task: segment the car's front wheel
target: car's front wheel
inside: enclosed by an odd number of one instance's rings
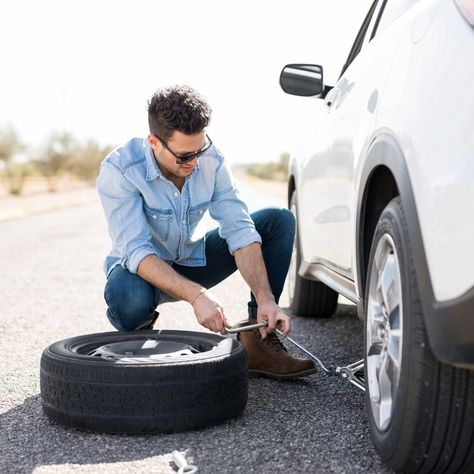
[[[474,472],[474,375],[472,371],[457,369],[437,361],[431,351],[426,331],[414,266],[412,250],[408,236],[408,228],[400,198],[391,201],[382,213],[377,225],[370,254],[366,290],[366,403],[372,439],[382,459],[398,472],[416,473],[447,472]]]
[[[298,272],[301,262],[301,255],[300,236],[297,215],[297,209],[296,192],[293,192],[290,202],[290,208],[296,220],[296,233],[293,246],[293,251],[288,276],[288,280],[290,307],[292,313],[301,316],[321,318],[325,318],[329,317],[333,314],[337,307],[338,293],[321,282],[317,281],[308,280],[300,276]]]

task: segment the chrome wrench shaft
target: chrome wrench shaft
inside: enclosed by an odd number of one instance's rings
[[[314,361],[316,361],[323,371],[330,375],[334,374],[334,369],[327,368],[318,357],[317,357],[302,346],[289,336],[285,336],[280,330],[276,329],[277,334],[279,335],[293,344],[306,354],[311,357]]]
[[[276,333],[281,337],[294,345],[307,355],[314,360],[327,375],[334,375],[349,381],[352,384],[361,390],[365,392],[365,382],[363,373],[364,367],[364,360],[360,360],[352,364],[345,366],[337,366],[334,368],[329,368],[325,366],[321,360],[292,338],[283,334],[279,329],[275,329]],[[263,322],[239,327],[238,328],[226,329],[226,332],[234,334],[245,331],[256,329],[267,326],[268,322],[264,321]]]

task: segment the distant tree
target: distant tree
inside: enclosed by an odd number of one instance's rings
[[[280,155],[279,162],[261,163],[257,163],[248,165],[247,169],[247,173],[257,177],[263,179],[275,180],[284,181],[288,179],[288,170],[289,154],[285,152]]]
[[[286,174],[286,178],[287,178],[290,153],[286,152],[283,152],[280,156],[280,169]]]
[[[20,195],[23,191],[24,186],[26,178],[32,176],[38,176],[38,171],[35,166],[32,162],[22,162],[20,163],[14,162],[9,165],[8,170],[7,176],[9,189],[9,193],[15,195]]]
[[[43,176],[47,178],[48,182],[48,190],[54,193],[57,189],[57,176],[69,168],[75,159],[79,149],[78,141],[68,132],[56,132],[51,135],[41,153],[41,157],[34,160],[34,164]]]
[[[23,167],[18,167],[13,164],[14,156],[25,149],[24,145],[20,140],[15,130],[10,126],[0,130],[0,161],[2,165],[4,175],[8,181],[8,189],[10,194],[20,194],[23,187],[25,177],[27,173]]]
[[[4,129],[0,129],[0,160],[3,164],[4,168],[7,168],[8,165],[12,160],[15,154],[23,150],[24,146],[21,142],[17,134],[13,128],[9,127]]]
[[[77,152],[69,164],[69,170],[77,177],[83,180],[91,182],[94,182],[99,172],[100,164],[107,154],[112,150],[112,146],[100,146],[95,140],[91,139],[78,148]]]

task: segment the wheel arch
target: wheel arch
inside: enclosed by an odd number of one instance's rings
[[[374,221],[382,213],[380,207],[393,193],[398,192],[408,224],[410,245],[412,249],[420,297],[430,344],[434,354],[440,361],[462,367],[474,369],[474,337],[465,334],[474,334],[474,320],[471,316],[474,303],[474,287],[462,295],[448,301],[439,302],[435,298],[430,276],[413,189],[404,153],[394,137],[388,134],[380,134],[370,145],[360,173],[356,220],[356,236],[360,236],[356,246],[356,267],[359,296],[358,312],[361,317],[365,311],[365,283],[368,257],[375,227]],[[381,190],[381,196],[374,195]]]
[[[357,239],[356,250],[358,292],[360,296],[359,312],[364,311],[365,305],[364,299],[367,270],[369,256],[376,225],[384,208],[395,196],[399,195],[404,209],[416,220],[419,229],[418,220],[410,179],[403,152],[393,136],[387,134],[383,134],[375,138],[369,147],[360,174],[358,186],[359,192],[357,201],[356,232]],[[421,231],[418,238],[421,239]]]
[[[365,285],[371,247],[377,223],[383,210],[393,198],[399,195],[399,190],[394,176],[389,167],[383,164],[379,164],[369,174],[362,196],[360,210],[360,215],[358,219],[360,223],[360,229],[357,233],[358,242],[357,243],[358,250],[359,292],[360,295],[365,295]]]

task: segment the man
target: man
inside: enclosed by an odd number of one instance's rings
[[[149,134],[146,140],[136,138],[111,152],[102,163],[97,185],[114,247],[104,263],[107,280],[104,295],[108,306],[107,315],[115,329],[126,331],[151,329],[158,315],[155,309],[161,303],[171,298],[189,302],[199,323],[213,332],[222,332],[230,327],[221,304],[209,289],[238,269],[251,289],[248,311],[250,322],[268,321],[267,327],[240,334],[240,340],[248,352],[249,372],[280,378],[302,376],[316,371],[312,361],[289,356],[273,330],[280,324],[285,335],[290,331],[290,318],[277,306],[290,262],[295,227],[293,215],[286,209],[264,209],[249,215],[246,205],[242,202],[227,164],[206,133],[211,113],[209,105],[195,90],[186,86],[175,86],[156,91],[148,105]],[[219,224],[219,228],[207,233],[200,221],[207,210]]]

